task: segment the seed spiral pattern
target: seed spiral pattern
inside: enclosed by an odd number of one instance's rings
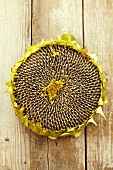
[[[20,107],[24,107],[24,116],[27,115],[29,120],[33,120],[35,123],[40,122],[43,128],[47,130],[54,131],[58,131],[64,129],[75,127],[81,124],[86,120],[92,115],[92,111],[97,108],[99,99],[101,94],[101,81],[99,72],[97,66],[90,62],[90,58],[85,56],[81,53],[75,50],[69,46],[59,45],[46,45],[39,50],[31,54],[27,59],[27,60],[20,65],[17,70],[16,76],[19,76],[16,78],[14,78],[15,86],[14,94],[17,103]],[[54,99],[53,105],[47,96],[43,97],[41,95],[44,88],[48,86],[53,78],[58,81],[60,80],[64,82],[63,87],[57,92],[57,96]],[[57,53],[54,56],[53,51]]]

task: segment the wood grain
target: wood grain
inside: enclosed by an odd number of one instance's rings
[[[14,0],[4,0],[0,2],[0,56],[0,170],[29,170],[30,164],[29,166],[30,162],[29,137],[29,130],[24,127],[16,117],[12,107],[11,104],[9,94],[5,92],[7,88],[5,84],[6,81],[9,81],[10,77],[11,69],[17,60],[21,57],[22,57],[25,52],[25,48],[30,44],[31,39],[30,35],[31,29],[30,31],[31,21],[31,7],[30,0]]]
[[[99,57],[99,63],[102,63],[104,69],[107,74],[106,78],[108,79],[107,93],[107,97],[109,101],[109,103],[105,106],[104,107],[104,112],[107,118],[106,122],[102,117],[98,116],[96,120],[98,125],[96,128],[94,125],[89,125],[87,128],[87,169],[90,170],[97,170],[95,169],[102,170],[113,169],[113,116],[113,65],[113,29],[113,1],[104,0],[100,1],[96,0],[95,1],[85,0],[84,3],[84,30],[85,44],[89,49],[89,53],[97,53]]]
[[[50,37],[55,38],[57,38],[60,34],[65,33],[70,33],[76,36],[76,37],[81,45],[83,44],[82,37],[83,37],[82,30],[82,1],[80,0],[57,0],[59,1],[53,0],[34,0],[33,3],[33,15],[32,22],[33,20],[32,30],[32,34],[33,44],[36,44],[44,38],[46,39],[50,39]],[[31,134],[31,170],[37,169],[38,170],[47,170],[45,169],[52,170],[84,170],[85,168],[85,151],[84,134],[82,134],[80,138],[76,139],[72,137],[60,138],[56,140],[56,141],[45,138],[40,137],[32,133]],[[43,142],[40,141],[42,140]]]

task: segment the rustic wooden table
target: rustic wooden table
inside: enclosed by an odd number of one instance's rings
[[[0,0],[0,170],[113,170],[113,0]],[[77,39],[81,46],[87,46],[89,50],[89,53],[97,53],[99,56],[99,62],[103,64],[104,70],[106,71],[108,84],[107,89],[107,96],[109,103],[104,106],[104,111],[107,118],[107,122],[101,117],[95,118],[98,125],[96,128],[93,124],[90,124],[78,139],[71,137],[60,138],[56,140],[51,140],[46,137],[42,137],[38,136],[25,127],[24,126],[15,115],[14,111],[11,105],[9,94],[5,92],[7,88],[4,83],[9,80],[11,68],[20,57],[23,56],[28,45],[38,43],[43,38],[48,39],[49,37],[56,38],[61,34],[67,32],[76,36]]]

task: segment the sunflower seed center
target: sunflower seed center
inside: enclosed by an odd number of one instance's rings
[[[48,97],[50,101],[51,105],[52,104],[54,103],[53,99],[56,98],[57,94],[57,93],[63,86],[64,82],[60,80],[59,81],[55,81],[57,80],[53,78],[48,86],[43,88],[43,94],[42,92],[41,97]]]

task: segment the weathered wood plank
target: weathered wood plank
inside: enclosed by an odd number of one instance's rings
[[[0,2],[0,56],[0,109],[0,170],[29,170],[30,165],[30,159],[29,161],[30,156],[29,143],[29,130],[26,130],[24,126],[20,123],[19,119],[16,118],[15,114],[11,105],[9,94],[5,92],[7,88],[5,84],[5,81],[9,81],[10,77],[11,69],[15,63],[25,52],[25,48],[30,44],[31,38],[31,29],[30,31],[31,23],[31,7],[30,0],[4,0]]]
[[[84,2],[84,22],[85,44],[89,49],[89,53],[97,53],[99,56],[99,62],[103,64],[104,69],[107,74],[108,83],[107,90],[107,95],[109,102],[105,107],[104,105],[104,111],[106,115],[107,119],[107,121],[105,121],[102,117],[98,116],[97,121],[98,126],[96,127],[93,125],[89,125],[87,128],[87,169],[90,170],[105,170],[109,169],[109,170],[113,169],[113,124],[112,126],[113,118],[113,89],[112,91],[113,85],[113,63],[112,65],[113,57],[113,5],[113,1],[103,0],[102,1],[94,0],[96,1],[86,0]]]
[[[59,1],[53,0],[34,0],[33,3],[33,19],[32,32],[33,44],[37,44],[42,38],[49,39],[50,37],[55,38],[57,38],[60,34],[68,32],[69,33],[74,34],[79,41],[82,46],[82,36],[83,38],[82,29],[82,0],[57,0]],[[33,133],[31,133],[31,170],[37,169],[38,170],[59,170],[57,169],[64,170],[84,170],[85,168],[85,149],[84,134],[78,139],[76,139],[72,137],[60,138],[55,141],[53,140],[48,139],[45,137],[40,137],[36,135]]]

